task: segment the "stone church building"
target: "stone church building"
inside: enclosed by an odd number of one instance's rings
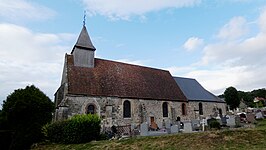
[[[206,117],[215,113],[226,114],[226,103],[203,88],[195,79],[174,77],[166,70],[159,69],[123,63],[94,57],[96,49],[91,42],[89,35],[85,26],[83,27],[77,41],[70,54],[66,54],[65,58],[61,84],[55,94],[55,106],[56,104],[55,120],[59,120],[66,119],[76,114],[86,114],[90,113],[99,115],[102,120],[102,125],[106,127],[131,125],[133,124],[137,126],[144,122],[151,124],[156,124],[161,129],[163,122],[174,123],[179,116],[182,121],[196,119],[202,117]]]

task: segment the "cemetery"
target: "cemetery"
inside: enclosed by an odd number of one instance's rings
[[[162,122],[159,129],[157,125],[155,130],[148,122],[143,122],[140,126],[130,125],[131,126],[116,127],[116,133],[111,134],[110,138],[120,139],[125,138],[143,136],[157,136],[171,134],[194,133],[207,131],[222,130],[231,130],[249,128],[254,128],[258,120],[262,120],[265,118],[266,108],[258,109],[247,110],[247,112],[228,112],[227,115],[214,115],[218,113],[216,113],[207,117],[200,117],[197,119],[188,120],[184,121],[175,121],[174,125],[167,122]],[[109,129],[109,134],[112,132],[112,129]],[[107,131],[108,129],[103,129]]]
[[[220,149],[265,149],[266,145],[266,118],[261,120],[257,120],[255,127],[251,129],[242,127],[238,128],[232,128],[228,130],[224,129],[218,130],[214,130],[202,132],[182,133],[171,134],[167,134],[159,136],[138,136],[130,138],[124,138],[117,140],[93,141],[88,143],[76,144],[50,144],[52,143],[44,144],[40,144],[36,147],[31,148],[37,150],[72,149],[95,149],[99,150],[103,149],[113,149],[117,150],[132,149],[184,149],[188,150],[201,149],[207,150]]]
[[[211,131],[219,129],[222,130],[230,130],[246,128],[254,128],[256,123],[257,123],[257,120],[262,120],[264,119],[266,114],[266,109],[264,108],[260,108],[262,109],[257,109],[247,110],[247,112],[227,112],[227,115],[211,115],[208,117],[204,117],[196,119],[187,120],[182,122],[180,121],[176,121],[175,124],[170,124],[169,122],[161,123],[163,124],[162,128],[158,128],[155,130],[149,126],[147,121],[143,123],[138,127],[139,126],[135,127],[132,126],[128,128],[128,134],[122,134],[125,132],[120,130],[120,133],[118,132],[117,136],[121,138],[127,137],[146,136],[156,136],[170,134],[194,133],[198,132]],[[217,125],[212,127],[213,122],[217,123]]]

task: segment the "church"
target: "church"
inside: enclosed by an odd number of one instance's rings
[[[97,58],[95,58],[95,53],[96,49],[93,45],[88,33],[85,25],[83,25],[80,35],[70,54],[65,55],[61,84],[55,94],[55,103],[56,107],[54,120],[63,120],[77,114],[96,114],[102,119],[102,126],[107,127],[132,125],[137,126],[145,122],[150,125],[155,124],[160,128],[166,123],[175,124],[177,117],[182,121],[207,117],[216,114],[225,115],[226,111],[226,103],[205,89],[194,79],[178,77],[173,77],[169,71],[160,69],[130,64]]]

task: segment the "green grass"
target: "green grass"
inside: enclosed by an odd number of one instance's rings
[[[88,149],[103,150],[107,149],[110,150],[114,149],[117,150],[125,150],[132,149],[137,150],[141,149],[154,150],[170,149],[189,150],[220,150],[224,149],[237,150],[266,150],[266,120],[261,120],[257,122],[255,129],[242,129],[232,130],[216,131],[212,131],[197,133],[187,133],[171,135],[162,136],[146,137],[140,137],[122,140],[104,141],[94,141],[89,143],[81,144],[71,144],[67,145],[61,144],[40,144],[36,147],[32,149],[36,150],[84,150]]]
[[[262,120],[259,120],[256,124],[256,129],[261,130],[266,130],[266,119]]]

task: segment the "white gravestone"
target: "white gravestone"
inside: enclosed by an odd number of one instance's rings
[[[192,132],[192,127],[191,122],[183,122],[184,124],[184,128],[183,132],[188,133]]]
[[[171,133],[178,133],[179,131],[178,125],[175,125],[171,126]]]
[[[141,124],[140,127],[140,135],[143,136],[147,136],[148,134],[148,124],[149,123],[145,122]]]
[[[234,127],[236,126],[235,117],[233,116],[229,116],[231,117],[227,119],[227,126]]]

